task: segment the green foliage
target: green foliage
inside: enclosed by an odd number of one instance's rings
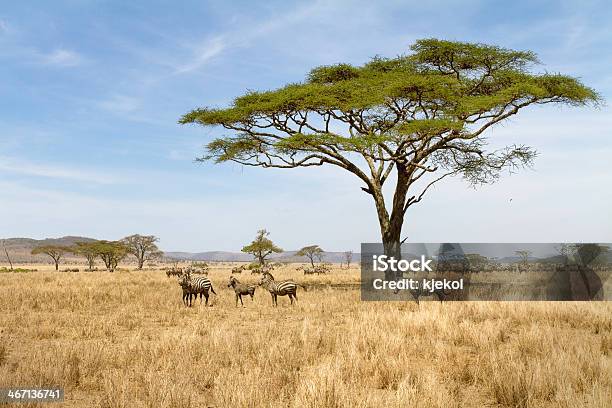
[[[54,245],[42,245],[44,246],[39,246],[33,249],[31,252],[32,255],[43,254],[50,256],[54,263],[56,271],[59,269],[59,263],[60,261],[66,253],[71,252],[71,248],[66,246]]]
[[[95,265],[95,260],[99,255],[98,251],[98,247],[95,242],[77,242],[70,250],[75,254],[84,257],[87,261],[89,270],[92,271]]]
[[[317,245],[309,245],[311,246],[306,246],[300,249],[296,254],[298,256],[302,256],[308,258],[313,268],[314,266],[314,260],[317,259],[321,262],[324,252],[324,250]]]
[[[264,229],[258,231],[256,237],[250,244],[243,247],[241,251],[253,255],[260,265],[265,265],[267,257],[273,253],[280,253],[284,251],[275,245],[268,237],[270,233]]]
[[[112,272],[116,269],[120,261],[124,259],[128,255],[129,251],[128,247],[124,243],[120,241],[103,241],[96,241],[94,245],[97,255],[101,258],[106,267],[108,271]]]
[[[528,69],[538,61],[532,52],[511,50],[489,45],[427,39],[417,41],[411,48],[413,54],[388,59],[377,57],[360,67],[343,64],[313,68],[304,83],[291,84],[273,91],[252,91],[235,99],[233,105],[226,109],[204,108],[193,110],[182,117],[179,123],[197,123],[203,125],[220,125],[236,131],[236,136],[216,139],[207,145],[207,153],[201,159],[221,162],[231,160],[269,167],[283,158],[289,163],[296,163],[291,156],[329,149],[352,152],[366,152],[384,144],[402,155],[401,147],[406,141],[415,140],[430,143],[437,137],[452,135],[454,139],[472,140],[475,136],[473,125],[484,118],[498,117],[519,106],[554,102],[578,105],[600,101],[597,93],[574,78],[558,74],[532,74]],[[329,131],[313,131],[317,120],[347,122],[354,128],[350,135],[342,135]],[[413,105],[411,114],[397,114],[404,107]],[[286,120],[291,124],[296,125],[287,133],[284,125]],[[319,157],[313,157],[311,161],[298,164],[316,163]],[[511,157],[521,162],[525,156]],[[474,161],[468,167],[473,171]]]
[[[136,234],[123,238],[121,241],[126,247],[129,253],[136,257],[138,265],[138,269],[142,269],[146,261],[159,258],[164,254],[159,249],[156,244],[160,239],[152,235],[146,236]]]
[[[12,272],[19,273],[36,272],[37,270],[38,269],[20,268],[12,268],[12,269],[4,267],[1,267],[0,270],[1,273],[5,273]]]
[[[598,94],[575,78],[566,75],[533,72],[538,60],[533,52],[512,50],[490,45],[428,39],[422,39],[411,45],[411,53],[393,58],[376,57],[362,66],[339,64],[313,68],[303,82],[290,84],[274,90],[249,92],[236,98],[228,108],[197,108],[180,117],[179,123],[222,127],[232,133],[208,142],[205,154],[197,160],[211,160],[217,163],[231,161],[250,166],[285,168],[331,165],[339,167],[357,176],[366,185],[361,188],[374,198],[383,241],[398,244],[404,215],[408,207],[419,202],[431,186],[448,176],[460,175],[472,185],[494,182],[506,171],[512,172],[533,162],[537,152],[527,146],[510,146],[497,150],[488,150],[486,136],[488,130],[529,106],[553,103],[577,106],[596,105],[602,100]],[[392,172],[397,176],[391,207],[387,208],[382,188]]]

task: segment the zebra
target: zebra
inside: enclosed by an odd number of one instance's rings
[[[241,304],[244,308],[244,305],[242,299],[242,295],[250,295],[251,299],[253,300],[256,287],[253,285],[244,284],[234,277],[230,276],[229,280],[228,287],[233,287],[236,297],[236,308],[239,299]]]
[[[280,294],[280,296],[288,295],[290,299],[292,305],[294,298],[297,303],[297,288],[298,286],[302,287],[305,291],[307,291],[306,287],[291,280],[275,281],[271,273],[264,271],[259,285],[264,287],[270,292],[272,299],[273,306],[277,306],[277,298]]]
[[[200,304],[202,301],[202,296],[206,298],[205,304],[207,307],[209,299],[209,290],[216,295],[216,293],[209,278],[204,276],[201,276],[192,278],[189,272],[183,274],[179,280],[179,284],[183,290],[183,301],[185,305],[192,306],[192,294],[197,298],[198,293],[200,296]]]

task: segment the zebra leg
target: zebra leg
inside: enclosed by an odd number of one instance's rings
[[[240,300],[241,306],[244,307],[243,300],[242,301],[242,296],[240,293],[238,296]]]
[[[297,294],[297,290],[293,295],[293,297],[295,298],[296,304],[298,299]]]
[[[236,292],[235,297],[235,305],[237,308],[239,296]]]
[[[208,306],[209,298],[209,296],[207,292],[204,292],[203,294],[205,298],[205,306]],[[200,295],[202,296],[202,292]]]
[[[293,305],[293,296],[290,292],[288,295],[290,299],[290,304]]]

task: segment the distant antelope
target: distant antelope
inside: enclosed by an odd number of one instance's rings
[[[202,303],[202,296],[206,298],[205,304],[207,307],[209,299],[209,290],[216,295],[216,293],[209,278],[204,276],[196,277],[192,278],[190,273],[188,272],[179,277],[179,284],[183,290],[183,301],[185,305],[192,306],[192,295],[195,295],[196,299],[198,294],[200,295],[200,300]]]
[[[253,300],[256,287],[253,285],[244,284],[239,282],[240,281],[231,275],[229,279],[228,287],[233,287],[236,297],[236,308],[239,300],[242,306],[244,306],[242,299],[242,295],[249,295]]]
[[[292,305],[294,298],[297,302],[297,287],[300,286],[306,291],[306,287],[291,280],[275,281],[273,276],[268,272],[263,272],[263,274],[259,285],[267,289],[270,293],[272,298],[273,306],[277,306],[277,296],[283,296],[288,295]]]

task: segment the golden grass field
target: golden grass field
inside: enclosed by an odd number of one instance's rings
[[[356,284],[359,280],[359,269],[335,270],[327,276],[304,276],[292,266],[273,273],[277,279],[292,278],[310,287],[309,292],[298,291],[299,303],[291,308],[286,297],[279,298],[279,308],[272,308],[270,295],[259,287],[253,300],[245,298],[245,308],[235,308],[233,291],[227,285],[230,265],[212,269],[209,275],[219,296],[212,296],[212,307],[184,307],[176,278],[168,278],[162,271],[56,272],[38,264],[38,273],[0,273],[0,386],[60,385],[66,388],[66,407],[466,407],[612,407],[612,304],[608,302],[581,303],[513,302],[420,302],[361,302]],[[255,282],[259,277],[242,273],[241,280]]]

